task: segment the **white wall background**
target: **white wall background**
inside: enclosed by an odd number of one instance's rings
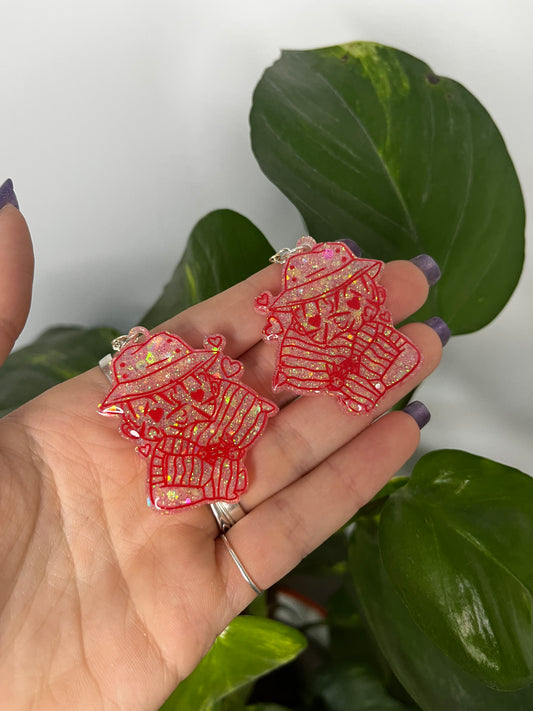
[[[0,96],[0,182],[12,176],[22,209],[32,229],[37,262],[32,314],[18,345],[26,344],[51,324],[113,325],[125,331],[156,298],[178,259],[193,224],[212,208],[229,207],[247,215],[277,247],[291,244],[303,230],[297,212],[261,173],[250,151],[248,116],[253,89],[265,68],[278,58],[281,48],[311,48],[355,40],[371,40],[398,47],[426,61],[437,74],[449,76],[466,85],[489,110],[505,138],[521,180],[527,207],[533,197],[533,97],[531,33],[533,14],[532,0],[205,0],[193,3],[180,0],[93,0],[83,3],[76,0],[0,0],[0,65],[3,69]],[[510,303],[495,322],[477,334],[453,339],[446,349],[442,366],[418,391],[434,415],[424,433],[421,451],[443,447],[461,448],[505,462],[533,474],[532,433],[533,288],[532,265],[528,259],[522,279]]]

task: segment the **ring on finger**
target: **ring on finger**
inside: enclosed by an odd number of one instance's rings
[[[242,576],[258,596],[264,591],[259,588],[248,573],[225,535],[228,530],[239,520],[245,516],[245,512],[239,503],[233,503],[218,501],[210,504],[210,506],[220,531],[219,537],[222,539],[230,555],[237,566]]]
[[[223,541],[230,555],[237,566],[242,576],[250,586],[257,595],[263,594],[263,590],[258,586],[256,584],[250,576],[231,545],[228,540],[225,534],[221,532],[220,537]]]
[[[231,503],[220,501],[210,504],[212,512],[216,520],[221,533],[226,533],[229,529],[232,526],[245,516],[245,512],[239,503]]]

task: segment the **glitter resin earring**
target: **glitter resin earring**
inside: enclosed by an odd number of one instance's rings
[[[118,352],[114,357],[108,356],[99,364],[112,382],[112,388],[98,409],[101,414],[117,416],[121,421],[120,434],[137,442],[136,451],[148,460],[147,503],[159,511],[168,512],[217,501],[235,502],[246,491],[248,480],[244,459],[247,449],[260,437],[269,417],[279,410],[275,404],[261,397],[251,388],[240,382],[243,367],[241,363],[224,354],[225,338],[217,334],[204,338],[204,349],[194,349],[179,337],[165,331],[151,335],[145,328],[138,327],[112,344]]]
[[[267,321],[262,333],[265,341],[277,341],[278,348],[273,379],[273,390],[287,388],[300,395],[326,393],[335,396],[345,411],[353,414],[370,412],[386,393],[412,373],[421,361],[421,354],[414,344],[393,327],[391,313],[384,308],[386,293],[378,278],[384,265],[381,261],[358,258],[341,242],[317,243],[309,236],[300,239],[294,249],[282,250],[270,260],[284,264],[281,290],[277,297],[266,291],[257,297],[255,303],[256,310],[266,315]]]

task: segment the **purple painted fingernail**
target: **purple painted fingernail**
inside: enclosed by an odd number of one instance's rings
[[[437,283],[441,276],[441,271],[438,265],[433,258],[426,254],[421,254],[409,260],[418,267],[423,272],[426,277],[428,284],[432,286]]]
[[[350,239],[347,238],[345,239],[338,240],[341,242],[345,244],[352,252],[356,257],[361,257],[362,253],[362,250],[356,242]]]
[[[435,331],[439,337],[441,341],[443,348],[447,343],[451,336],[451,332],[448,326],[444,320],[439,317],[435,316],[426,320],[424,323],[431,327]]]
[[[418,401],[411,401],[404,409],[403,407],[403,412],[409,414],[416,422],[420,430],[428,423],[431,417],[430,413],[426,406],[422,402]]]
[[[19,206],[18,201],[13,189],[13,184],[11,179],[7,179],[0,187],[0,209],[2,209],[5,205],[10,204],[14,205],[18,210]]]

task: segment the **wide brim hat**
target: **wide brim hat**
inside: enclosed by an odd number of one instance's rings
[[[164,331],[149,337],[146,341],[126,347],[113,358],[112,365],[113,380],[115,384],[99,407],[100,412],[109,411],[113,406],[142,397],[149,396],[168,389],[177,381],[184,379],[200,369],[208,369],[218,358],[218,351],[194,350],[176,335]]]
[[[313,249],[293,255],[285,262],[283,277],[283,289],[268,307],[272,309],[280,309],[293,306],[315,300],[327,293],[351,282],[356,278],[366,274],[372,278],[376,277],[384,266],[382,261],[355,257],[349,248],[343,242],[328,242],[317,244]]]

